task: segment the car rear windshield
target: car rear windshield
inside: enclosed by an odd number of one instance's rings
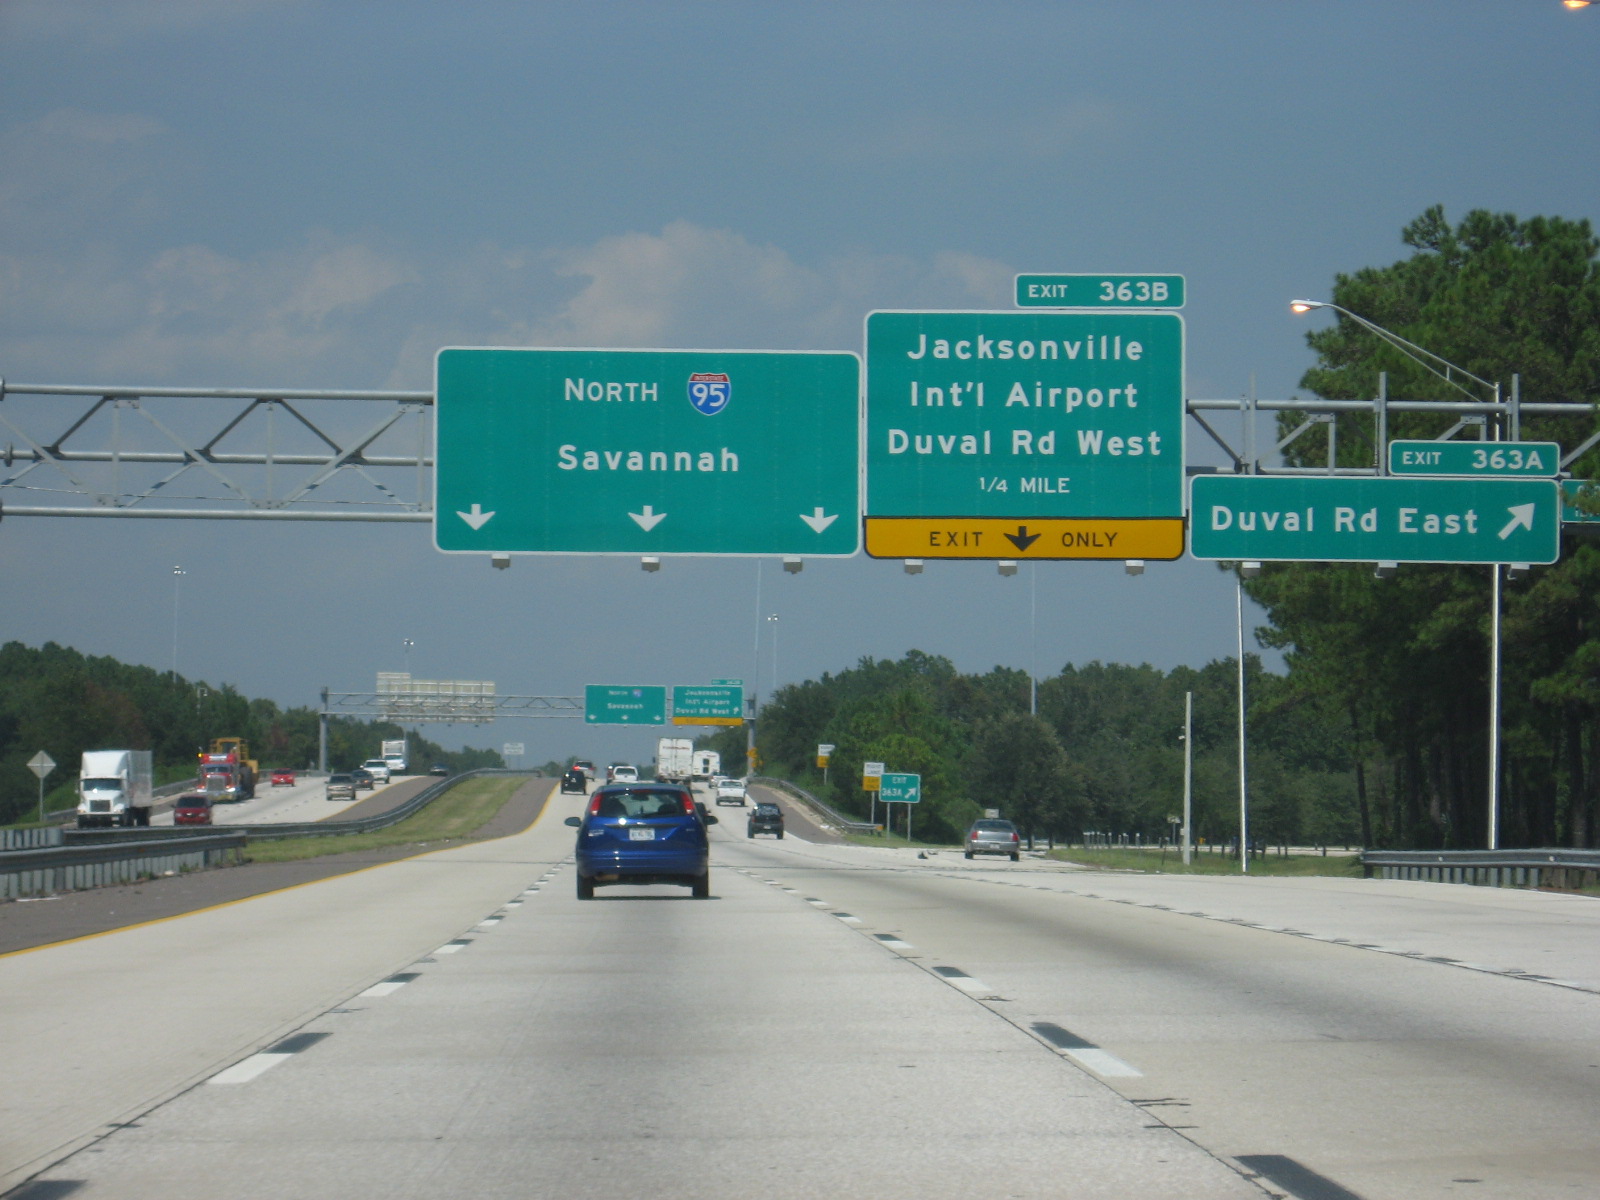
[[[780,815],[780,811],[776,805],[763,803],[755,805],[754,814],[765,817],[775,816]]]
[[[604,792],[600,798],[598,815],[603,818],[631,818],[661,816],[684,816],[683,795],[680,791],[665,789],[640,789],[636,790]]]
[[[208,797],[196,795],[191,795],[178,798],[174,808],[182,809],[197,808],[210,808],[210,801]]]
[[[348,784],[353,781],[353,776],[346,774],[334,774],[328,778],[328,785]]]
[[[981,820],[974,823],[973,830],[984,831],[1009,832],[1015,831],[1013,824],[1007,821],[998,820]]]

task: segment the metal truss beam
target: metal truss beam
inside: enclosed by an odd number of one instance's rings
[[[431,392],[280,389],[109,387],[0,383],[0,500],[6,516],[48,516],[431,522],[432,518]]]
[[[408,723],[481,724],[508,718],[547,719],[571,719],[584,717],[585,702],[583,697],[496,695],[473,698],[425,693],[412,694],[370,691],[350,693],[327,692],[321,716],[348,716]]]
[[[19,384],[0,382],[0,515],[17,516],[428,523],[433,520],[432,392],[421,391],[119,387]],[[1369,400],[1240,397],[1186,400],[1186,413],[1230,461],[1223,467],[1189,465],[1188,475],[1227,470],[1256,474],[1382,474],[1387,465],[1337,466],[1333,437],[1341,414],[1370,414],[1373,430],[1347,429],[1376,450],[1386,442],[1389,413],[1427,413],[1458,418],[1445,438],[1494,418],[1515,438],[1524,414],[1582,419],[1595,411],[1586,403],[1532,403],[1521,400],[1516,386],[1503,401],[1409,401],[1388,398],[1383,387]],[[1328,466],[1283,467],[1277,457],[1298,439],[1325,425],[1331,431]],[[1258,453],[1254,417],[1260,412],[1305,414],[1297,428]],[[1243,449],[1235,449],[1214,424],[1214,413],[1241,413]],[[1562,454],[1563,469],[1600,442],[1597,433]]]

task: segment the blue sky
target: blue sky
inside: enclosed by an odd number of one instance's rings
[[[0,377],[33,383],[425,389],[445,344],[861,350],[863,316],[874,308],[1008,308],[1017,271],[1165,271],[1185,274],[1189,395],[1292,394],[1310,360],[1290,296],[1327,296],[1334,274],[1401,258],[1400,229],[1428,206],[1591,217],[1600,174],[1593,108],[1600,16],[1544,0],[1345,0],[1074,3],[407,3],[8,0],[0,6]],[[183,563],[177,669],[287,704],[312,704],[320,686],[356,691],[401,662],[406,637],[416,675],[495,679],[503,692],[570,695],[595,682],[691,683],[730,675],[770,683],[774,627],[780,681],[920,648],[969,670],[1103,660],[1198,665],[1234,652],[1233,586],[1207,563],[1155,565],[1135,580],[1102,563],[1040,567],[1032,633],[1028,572],[1003,580],[985,565],[933,564],[918,578],[871,559],[812,563],[797,577],[766,566],[759,608],[751,561],[674,560],[653,576],[620,559],[520,559],[506,573],[436,554],[424,527],[16,518],[0,523],[0,639],[62,643],[164,668],[172,661],[173,564]],[[482,744],[523,739],[533,754],[645,757],[653,736],[526,723],[438,735]]]

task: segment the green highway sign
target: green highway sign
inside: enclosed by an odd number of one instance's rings
[[[706,686],[680,685],[673,688],[672,720],[674,724],[703,724],[736,725],[743,723],[743,686]]]
[[[897,773],[884,772],[880,778],[878,800],[887,803],[919,803],[920,798],[921,774]]]
[[[1574,524],[1587,524],[1600,522],[1600,512],[1587,512],[1574,506],[1573,502],[1585,488],[1595,489],[1596,485],[1591,484],[1583,480],[1567,479],[1560,482],[1562,501],[1562,522]],[[1600,492],[1597,492],[1595,498],[1600,500]]]
[[[1552,442],[1507,442],[1399,440],[1389,443],[1389,470],[1392,475],[1486,477],[1553,478],[1559,473],[1561,452],[1559,444]]]
[[[934,518],[1124,518],[1181,520],[1184,512],[1184,328],[1177,313],[879,312],[867,316],[867,523]],[[991,557],[1015,558],[1018,550],[1001,543]]]
[[[1071,274],[1018,274],[1015,281],[1016,303],[1019,308],[1040,307],[1057,308],[1173,309],[1184,307],[1185,276],[1169,274],[1127,274],[1075,273]]]
[[[1560,508],[1557,485],[1551,480],[1304,476],[1247,476],[1203,475],[1192,480],[1191,553],[1198,559],[1450,563],[1553,563],[1559,558]]]
[[[714,679],[710,682],[715,686],[723,686],[742,687],[742,679],[721,678],[723,679]]]
[[[666,688],[662,686],[638,685],[587,685],[585,691],[585,722],[593,724],[615,724],[666,725]]]
[[[436,358],[435,546],[443,552],[510,552],[555,554],[851,556],[859,547],[859,359],[855,354],[727,351],[446,348]]]

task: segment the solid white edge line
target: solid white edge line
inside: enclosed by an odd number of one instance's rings
[[[369,988],[358,994],[359,997],[375,998],[389,995],[403,987],[406,981],[383,981]]]

